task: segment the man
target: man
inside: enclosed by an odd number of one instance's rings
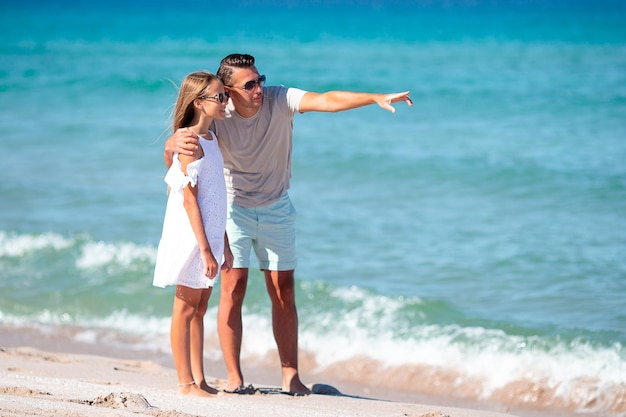
[[[224,158],[224,171],[228,194],[228,216],[227,233],[234,258],[232,269],[222,272],[220,301],[218,315],[218,331],[228,375],[225,391],[232,393],[254,393],[254,388],[245,385],[240,365],[240,354],[242,339],[242,322],[241,311],[247,286],[250,251],[254,249],[260,269],[264,272],[267,290],[271,300],[273,329],[282,368],[282,391],[294,395],[307,395],[312,392],[301,382],[298,372],[298,321],[295,299],[294,273],[296,265],[295,242],[295,212],[288,195],[291,165],[293,118],[296,113],[316,112],[337,112],[375,104],[393,113],[396,109],[390,104],[403,101],[412,106],[409,92],[390,94],[380,94],[333,91],[318,93],[276,86],[262,87],[266,77],[258,73],[253,56],[245,54],[232,54],[223,59],[217,72],[232,100],[231,117],[221,121],[215,121],[213,126]],[[198,145],[197,136],[187,129],[180,129],[165,143],[165,159],[167,166],[171,165],[173,153],[190,154]]]

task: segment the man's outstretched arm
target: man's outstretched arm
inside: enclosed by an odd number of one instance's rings
[[[399,102],[406,102],[408,106],[412,106],[412,101],[409,96],[409,92],[387,94],[365,93],[342,91],[331,91],[323,93],[307,92],[303,97],[300,103],[299,112],[310,112],[314,111],[321,112],[338,112],[357,108],[373,104],[377,104],[382,108],[394,113],[395,109],[391,104]]]

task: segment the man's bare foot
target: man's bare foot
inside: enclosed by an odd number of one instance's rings
[[[283,393],[290,395],[297,396],[306,396],[312,394],[311,390],[302,383],[297,376],[292,379],[288,385],[283,384]],[[287,390],[286,388],[287,385]]]
[[[236,393],[246,386],[243,385],[243,380],[238,379],[234,380],[233,380],[228,379],[226,385],[223,389],[224,392],[229,393]]]
[[[178,393],[184,395],[188,395],[200,397],[214,397],[217,395],[207,392],[194,383],[196,382],[192,382],[185,384],[178,384]]]

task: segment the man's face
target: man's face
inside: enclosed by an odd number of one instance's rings
[[[227,88],[236,110],[240,114],[246,117],[255,114],[261,106],[263,93],[262,86],[264,78],[260,77],[256,67],[254,66],[247,68],[242,68],[236,69],[232,75],[231,86]]]

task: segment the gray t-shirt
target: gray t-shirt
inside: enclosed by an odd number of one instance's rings
[[[235,110],[230,111],[231,116],[223,120],[215,120],[213,126],[218,137],[218,143],[224,159],[224,173],[229,203],[249,208],[271,204],[276,201],[290,188],[293,118],[298,111],[300,102],[306,91],[298,89],[278,86],[263,87],[263,100],[259,111],[250,118],[241,117]]]

